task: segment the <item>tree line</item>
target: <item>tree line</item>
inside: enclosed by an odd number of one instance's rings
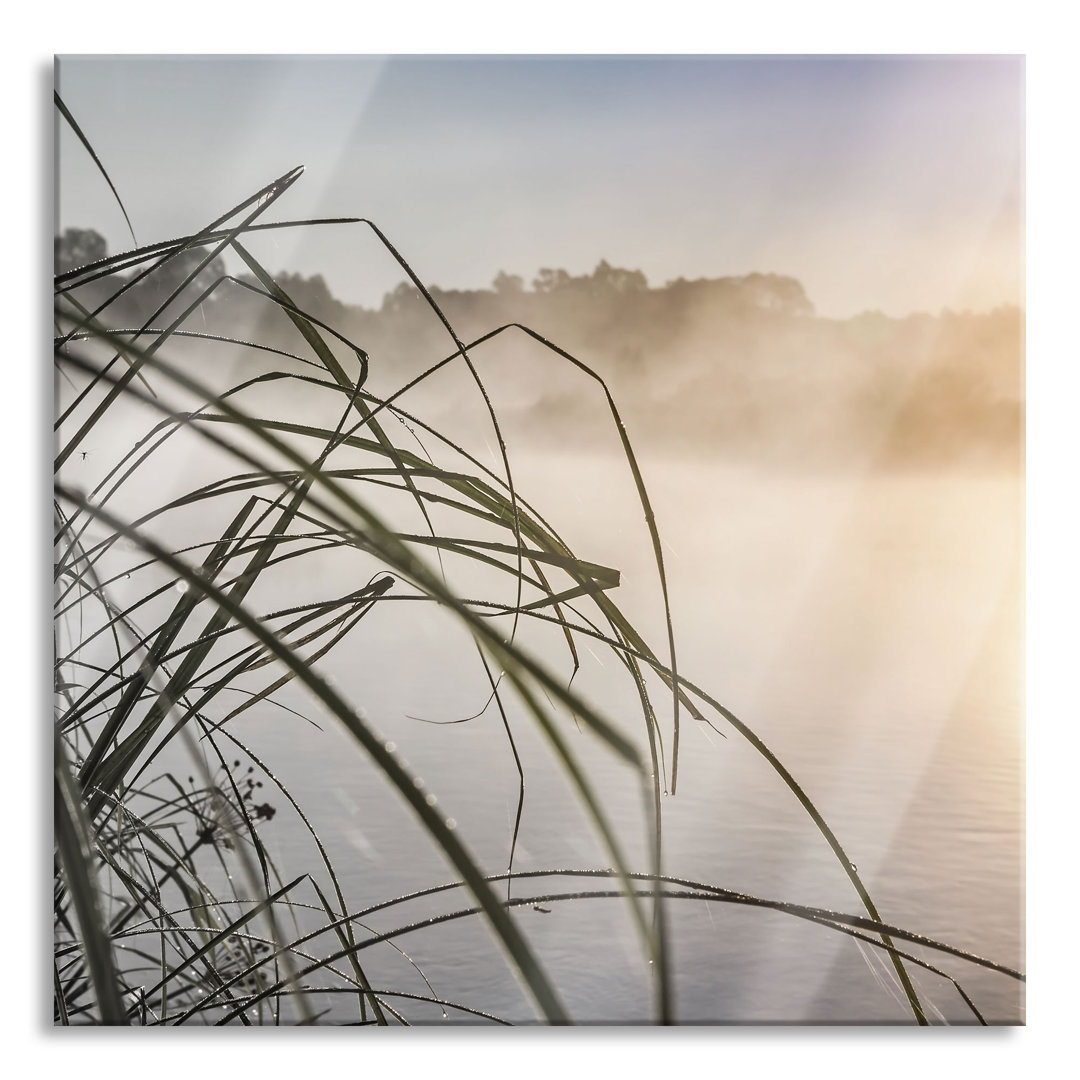
[[[525,324],[597,370],[614,388],[624,415],[645,439],[790,455],[804,462],[879,441],[903,463],[934,463],[972,454],[1019,466],[1023,437],[1023,313],[1013,306],[982,313],[915,314],[898,320],[873,311],[843,320],[819,318],[799,281],[773,273],[671,281],[654,288],[640,270],[618,268],[601,259],[591,274],[573,275],[563,269],[541,268],[527,288],[523,277],[500,270],[487,289],[458,290],[430,286],[429,292],[465,343],[509,322]],[[373,384],[388,390],[454,350],[444,327],[416,287],[405,281],[385,294],[379,307],[346,304],[334,296],[324,277],[284,272],[274,278],[298,308],[354,341],[372,357]],[[592,406],[582,398],[581,382],[560,380],[549,358],[526,355],[520,342],[508,345],[522,386],[514,398],[520,427],[540,434],[581,429]],[[305,351],[302,340],[286,315],[254,290],[262,287],[249,275],[239,275],[252,289],[230,282],[210,292],[199,308],[197,328],[263,341],[287,350]],[[133,285],[110,310],[113,326],[140,326],[207,255],[194,248],[176,257]],[[56,239],[57,273],[106,257],[106,242],[92,230],[71,230]],[[218,257],[200,271],[186,302],[224,276],[224,263]],[[182,310],[174,303],[155,320],[162,326]],[[90,307],[95,298],[90,286],[81,300]],[[545,377],[536,377],[535,365],[544,364]]]

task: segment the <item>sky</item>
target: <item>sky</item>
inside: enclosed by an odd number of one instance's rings
[[[843,318],[867,309],[894,315],[1023,303],[1023,58],[1014,56],[806,57],[491,56],[298,57],[293,56],[60,56],[56,76],[61,96],[96,149],[127,206],[140,244],[194,231],[296,164],[306,173],[279,204],[280,217],[353,216],[373,219],[426,282],[446,288],[486,288],[500,269],[531,281],[542,266],[588,274],[600,260],[644,272],[654,287],[668,280],[772,272],[798,277],[821,315]],[[373,307],[403,276],[369,231],[354,228],[297,230],[253,246],[271,270],[323,274],[336,296]],[[63,124],[58,133],[58,227],[96,227],[116,252],[132,246],[119,211],[85,151]]]

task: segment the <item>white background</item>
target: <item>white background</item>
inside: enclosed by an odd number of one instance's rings
[[[3,931],[9,962],[3,982],[5,1048],[16,1070],[69,1068],[86,1077],[146,1068],[156,1077],[187,1076],[192,1069],[227,1076],[232,1067],[284,1077],[325,1067],[439,1076],[494,1069],[513,1077],[572,1066],[571,1076],[622,1065],[667,1075],[690,1066],[711,1072],[840,1077],[872,1074],[999,1077],[1057,1075],[1069,1060],[1077,976],[1070,901],[1075,873],[1076,652],[1077,556],[1077,349],[1075,331],[1077,224],[1076,47],[1059,5],[1028,2],[1000,14],[984,4],[918,0],[896,5],[823,2],[710,5],[673,0],[645,7],[563,0],[534,4],[502,2],[408,3],[395,16],[360,3],[226,4],[221,0],[154,6],[143,2],[51,3],[9,11],[3,59],[3,206],[15,243],[3,268],[5,389],[0,417],[8,491],[3,537],[7,592],[0,664],[6,687],[0,719],[7,728],[3,823],[10,854],[3,876]],[[51,208],[52,55],[82,52],[479,52],[844,52],[1023,53],[1027,55],[1028,376],[1028,1027],[993,1030],[715,1028],[681,1031],[638,1029],[531,1032],[222,1032],[210,1043],[161,1032],[129,1043],[120,1033],[53,1031],[48,989],[51,792],[47,714],[50,640],[48,617],[50,362],[47,354]]]

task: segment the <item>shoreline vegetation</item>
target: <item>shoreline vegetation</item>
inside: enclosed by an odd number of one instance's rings
[[[595,389],[591,409],[615,437],[636,491],[666,615],[666,636],[649,644],[618,607],[619,570],[580,558],[515,485],[505,432],[532,404],[497,412],[471,342],[494,330],[488,304],[427,289],[378,228],[366,221],[411,281],[380,314],[342,312],[310,282],[268,272],[253,251],[262,219],[300,177],[298,168],[271,182],[197,233],[109,256],[86,231],[57,240],[56,300],[54,1017],[57,1024],[405,1024],[452,1016],[454,1021],[503,1022],[440,988],[417,993],[371,981],[367,950],[403,947],[414,930],[482,917],[542,1023],[589,1022],[571,1015],[517,911],[596,898],[622,905],[637,933],[641,970],[651,986],[653,1024],[676,1023],[668,926],[688,900],[777,910],[877,949],[895,977],[909,1023],[933,1018],[909,972],[934,972],[966,1004],[968,1023],[987,1022],[961,985],[968,964],[1023,981],[1022,973],[905,928],[879,913],[856,867],[808,793],[752,728],[679,668],[659,534],[617,393],[575,353],[582,342],[546,339],[543,318],[518,339],[557,363],[546,366]],[[609,865],[548,870],[515,866],[516,823],[499,866],[484,865],[438,800],[436,778],[422,780],[322,666],[394,601],[411,605],[421,621],[438,605],[471,639],[519,779],[517,817],[533,812],[513,731],[534,724],[590,822]],[[680,725],[703,724],[749,743],[806,813],[851,887],[852,911],[840,913],[681,878],[666,863],[661,807],[677,794]],[[310,724],[337,724],[445,859],[457,880],[422,891],[446,906],[419,922],[374,933],[365,920],[407,898],[359,907],[300,803],[240,732],[236,719],[282,698],[302,689]],[[639,276],[602,265],[590,279],[546,278],[527,304],[564,304],[609,327],[606,363],[638,370],[623,341],[657,318],[649,303],[687,302],[712,283],[649,291]],[[799,288],[784,278],[714,286],[732,293],[731,333],[766,323],[775,334],[813,323]],[[444,416],[466,397],[476,405],[497,452],[495,468],[396,401],[411,383],[433,385]],[[611,718],[576,693],[573,680],[584,648],[605,650],[634,690],[637,712]],[[644,836],[611,817],[574,743],[580,734],[605,751],[641,796]],[[309,832],[318,856],[312,866],[277,866],[263,835],[287,814]],[[306,567],[329,554],[345,560],[349,574],[322,579],[321,593],[279,601]],[[557,671],[524,645],[524,624],[547,627],[563,656]],[[175,462],[203,454],[211,477],[176,495],[170,483]],[[417,342],[390,361],[394,335],[422,312],[439,347]],[[466,598],[447,584],[451,562],[489,575],[488,587]],[[390,523],[385,507],[401,507],[419,524],[409,533]],[[398,443],[396,420],[423,438],[420,452]],[[527,295],[503,275],[492,304]],[[249,268],[240,280],[223,273],[226,248]],[[280,404],[305,398],[302,420]],[[179,772],[174,755],[186,747],[190,764]]]
[[[650,287],[643,273],[611,266],[602,259],[592,273],[575,277],[563,270],[541,269],[528,288],[522,277],[499,271],[488,290],[426,289],[464,343],[476,342],[496,327],[523,324],[577,357],[585,355],[617,395],[624,417],[643,445],[674,454],[704,449],[758,464],[793,469],[825,469],[872,454],[877,467],[920,470],[940,467],[1022,470],[1024,316],[1020,308],[1007,305],[982,313],[948,311],[895,317],[868,311],[844,320],[818,317],[800,282],[775,273],[676,281]],[[322,276],[283,272],[274,278],[299,308],[363,346],[382,371],[413,372],[417,358],[445,355],[446,332],[416,285],[404,280],[375,308],[344,304],[333,295]],[[507,335],[477,347],[475,355],[493,369],[512,369],[503,407],[521,436],[540,443],[561,442],[567,433],[583,445],[606,437],[579,385],[522,335]],[[208,296],[200,308],[200,326],[225,335],[241,334],[288,350],[299,338],[285,313],[267,310],[256,292],[235,289]],[[112,325],[136,326],[199,259],[199,249],[189,249],[165,274],[142,280],[108,310]],[[58,271],[106,257],[105,240],[91,229],[70,229],[55,241]],[[460,401],[454,392],[424,402],[427,410],[445,411]],[[226,273],[220,255],[199,273],[206,285]],[[255,289],[255,276],[242,272],[237,279]]]

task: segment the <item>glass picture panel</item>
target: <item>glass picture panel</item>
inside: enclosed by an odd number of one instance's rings
[[[63,55],[55,64],[55,701],[54,1018],[56,1025],[1024,1025],[1024,59],[1019,56],[339,56]]]

